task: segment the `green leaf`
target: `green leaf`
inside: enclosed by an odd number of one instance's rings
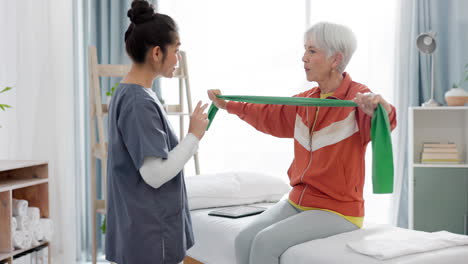
[[[12,89],[11,87],[6,87],[1,91],[0,92],[1,93],[2,93]]]
[[[102,232],[102,234],[106,234],[106,217],[104,217],[104,219],[100,228]]]
[[[121,83],[117,82],[111,87],[110,91],[106,92],[107,97],[108,96],[112,96],[115,91],[115,90],[118,86],[118,85]]]
[[[453,88],[458,88],[458,84],[457,83],[453,83],[452,89]]]
[[[4,104],[0,104],[0,108],[4,111],[7,109],[5,108],[13,108],[9,105]]]

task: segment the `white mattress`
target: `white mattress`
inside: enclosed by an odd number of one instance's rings
[[[367,227],[362,229],[333,236],[327,238],[314,240],[294,246],[285,251],[281,258],[281,264],[310,264],[314,263],[333,264],[351,263],[364,264],[443,264],[447,263],[454,264],[468,264],[468,246],[455,247],[417,254],[407,255],[383,261],[367,256],[355,252],[346,246],[348,242],[362,239],[363,237],[380,232],[387,231],[390,229],[394,232],[398,232],[401,239],[406,238],[411,230],[395,228],[387,226],[377,226],[373,227]]]
[[[354,240],[358,240],[368,235],[387,230],[393,227],[385,226],[377,226],[375,227],[367,227],[363,229],[333,236],[327,238],[314,240],[297,245],[290,248],[281,256],[280,264],[310,264],[317,263],[324,264],[341,263],[360,264],[436,264],[442,263],[459,264],[468,264],[468,246],[450,248],[429,252],[404,256],[384,261],[381,261],[374,258],[356,253],[347,247],[346,243]],[[256,216],[233,219],[212,216],[208,216],[208,212],[214,209],[202,209],[191,211],[193,227],[195,239],[195,245],[188,251],[188,255],[193,258],[206,264],[235,264],[234,239],[242,228],[253,220]],[[397,232],[401,232],[401,237],[405,237],[405,232],[397,228],[392,228]],[[268,207],[274,204],[257,204],[255,205]]]

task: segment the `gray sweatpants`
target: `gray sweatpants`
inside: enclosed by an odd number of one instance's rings
[[[261,214],[251,223],[244,229],[240,232],[235,241],[236,258],[237,264],[279,264],[281,255],[290,247],[307,241],[326,237],[345,232],[356,230],[357,226],[338,215],[330,212],[319,210],[302,211],[294,207],[286,200],[282,200]]]

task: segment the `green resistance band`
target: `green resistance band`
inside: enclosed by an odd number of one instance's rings
[[[372,172],[373,188],[373,192],[377,194],[393,193],[393,176],[394,172],[390,125],[387,113],[380,103],[374,113],[371,123],[371,136],[373,156]],[[291,97],[246,96],[218,95],[217,98],[228,100],[242,102],[262,104],[290,105],[307,106],[342,107],[358,107],[355,102],[347,100],[321,99],[315,98]],[[209,123],[206,130],[210,127],[216,115],[218,108],[212,103],[208,112]]]

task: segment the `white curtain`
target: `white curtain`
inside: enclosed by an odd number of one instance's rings
[[[12,39],[16,37],[16,5],[13,1],[1,0],[0,5],[0,34],[1,38],[0,43],[0,90],[2,90],[8,86],[13,86],[16,81],[16,38],[13,43]],[[0,128],[0,141],[0,159],[4,159],[8,157],[9,140],[12,133],[8,128],[11,123],[14,119],[14,108],[6,110],[5,112],[0,110]],[[16,95],[15,97],[16,90],[11,91],[0,94],[0,104],[6,104],[12,106],[16,106]]]
[[[394,87],[393,74],[395,39],[394,23],[395,24],[396,1],[369,0],[353,1],[337,0],[321,1],[317,0],[295,1],[263,0],[253,1],[245,0],[229,1],[203,0],[198,1],[182,0],[160,1],[159,11],[171,15],[180,26],[181,49],[187,51],[188,59],[188,68],[191,80],[193,101],[202,100],[207,103],[206,89],[221,89],[224,94],[290,96],[317,85],[306,81],[301,59],[303,54],[303,35],[307,27],[319,21],[330,21],[347,25],[357,34],[358,48],[347,70],[355,81],[363,83],[376,93],[380,93],[389,101],[393,103],[393,91]],[[263,135],[233,116],[220,111],[200,146],[200,160],[202,173],[209,173],[233,170],[249,170],[269,173],[287,180],[286,172],[293,158],[293,141],[288,139],[279,139]],[[366,221],[377,223],[390,223],[391,215],[391,195],[373,195],[371,185],[371,148],[369,147],[366,162],[369,166],[365,189],[366,209]],[[169,103],[177,101],[177,82],[173,80],[163,80],[161,86],[164,99]],[[187,175],[194,172],[190,162],[186,168]],[[176,124],[178,120],[174,118],[172,122]]]
[[[75,199],[75,179],[80,176],[75,173],[74,107],[73,52],[73,17],[71,1],[51,0],[26,0],[20,1],[0,0],[0,34],[3,38],[0,42],[0,87],[13,86],[13,90],[0,96],[0,103],[7,103],[15,107],[5,112],[0,112],[0,120],[2,127],[0,131],[0,159],[24,159],[47,160],[49,164],[49,213],[54,222],[55,232],[52,243],[52,257],[54,263],[74,263],[76,258]]]

